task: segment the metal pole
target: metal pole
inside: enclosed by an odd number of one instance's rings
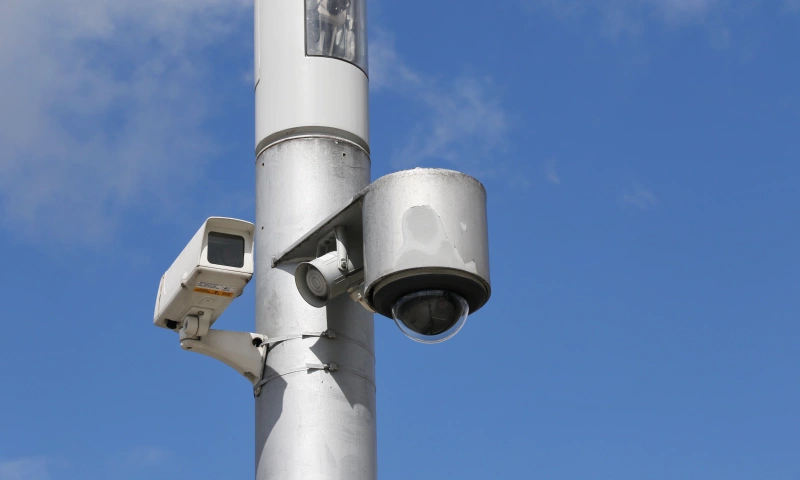
[[[264,0],[255,0],[256,128],[256,332],[272,337],[308,335],[278,343],[269,348],[264,375],[266,382],[255,402],[256,426],[256,480],[377,479],[377,453],[374,362],[374,329],[372,315],[345,295],[337,298],[321,309],[309,306],[298,293],[293,275],[296,264],[272,267],[271,259],[370,183],[370,170],[366,73],[353,63],[339,59],[309,56],[309,13],[317,15],[318,2]],[[324,331],[334,332],[335,338],[319,334]],[[337,368],[318,368],[335,363]]]

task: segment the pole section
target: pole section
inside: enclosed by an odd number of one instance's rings
[[[274,337],[333,331],[336,338],[309,336],[277,343],[269,349],[264,376],[267,380],[255,402],[256,428],[256,480],[373,480],[377,478],[377,450],[374,361],[374,329],[372,315],[343,294],[321,309],[309,306],[298,293],[293,275],[296,264],[272,267],[270,260],[370,183],[370,172],[366,62],[366,34],[364,0],[353,0],[348,4],[334,0],[255,0],[256,158],[256,332]],[[336,363],[336,371],[308,367]]]

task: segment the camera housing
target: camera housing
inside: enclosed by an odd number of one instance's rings
[[[236,297],[240,296],[253,274],[253,247],[254,225],[247,221],[221,217],[208,218],[162,277],[157,294],[153,321],[156,326],[177,331],[183,326],[187,317],[197,318],[202,317],[207,326],[212,325]]]
[[[331,230],[317,242],[316,258],[310,261],[300,263],[295,270],[295,281],[298,291],[307,303],[315,307],[320,308],[326,305],[328,301],[342,294],[350,292],[363,284],[363,274],[361,248],[349,248],[352,245],[360,247],[361,239],[348,238],[347,229],[341,225]]]
[[[382,177],[369,186],[363,200],[363,219],[365,286],[366,301],[376,312],[395,320],[402,331],[412,339],[427,343],[435,343],[451,337],[463,326],[466,316],[479,310],[489,299],[491,292],[489,271],[486,193],[482,184],[472,177],[451,170],[418,168],[399,172]],[[415,306],[411,309],[403,308],[402,300],[411,295]],[[464,309],[459,298],[467,304]]]

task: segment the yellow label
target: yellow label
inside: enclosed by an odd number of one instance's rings
[[[228,292],[197,287],[194,288],[194,292],[218,296],[226,297],[230,298],[234,297],[234,292]]]

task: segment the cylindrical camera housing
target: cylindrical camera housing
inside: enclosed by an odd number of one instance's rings
[[[367,300],[376,312],[392,319],[392,306],[401,298],[411,293],[428,290],[442,290],[459,294],[468,302],[470,314],[477,311],[488,301],[491,291],[490,287],[486,195],[483,185],[473,177],[451,170],[418,168],[384,176],[373,183],[365,195],[363,207],[365,290]]]
[[[295,282],[298,290],[307,303],[318,308],[325,306],[329,300],[338,296],[359,285],[363,280],[363,269],[352,272],[342,271],[339,267],[338,256],[336,250],[309,262],[301,262],[295,272]]]

